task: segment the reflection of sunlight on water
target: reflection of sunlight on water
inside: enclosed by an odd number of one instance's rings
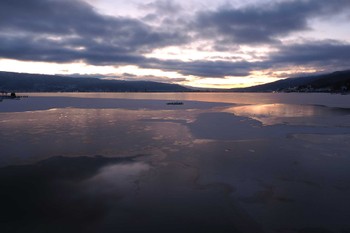
[[[135,183],[138,179],[141,174],[146,171],[150,169],[150,166],[144,163],[140,162],[137,162],[129,164],[118,164],[107,166],[101,169],[98,174],[82,183],[91,193],[106,194],[115,194],[119,195],[126,194],[131,191],[137,188]]]
[[[242,116],[251,118],[259,121],[266,125],[269,125],[281,123],[286,123],[287,119],[285,118],[296,118],[311,117],[315,116],[325,111],[321,107],[306,105],[301,105],[279,104],[266,104],[262,105],[254,105],[233,107],[223,110],[226,112],[232,113],[238,116]]]
[[[261,105],[254,105],[240,106],[228,108],[223,110],[225,112],[231,113],[238,116],[247,117],[257,120],[266,125],[286,124],[291,125],[323,126],[329,126],[331,125],[336,126],[349,127],[349,123],[350,109],[346,108],[340,108],[328,107],[320,105],[307,105],[285,104],[265,104]]]
[[[245,106],[233,107],[226,110],[236,115],[243,116],[250,116],[275,117],[307,117],[314,116],[315,114],[315,106],[296,105],[282,104],[266,104],[264,105],[259,105]]]

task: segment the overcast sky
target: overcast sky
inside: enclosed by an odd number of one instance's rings
[[[176,1],[164,0],[150,1],[128,0],[0,0],[0,70],[7,71],[35,73],[84,75],[131,80],[149,80],[176,83],[204,87],[233,87],[254,85],[309,73],[349,69],[350,59],[350,0],[221,0],[217,1],[201,0],[180,0]]]

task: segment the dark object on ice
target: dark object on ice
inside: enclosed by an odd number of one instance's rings
[[[9,96],[7,92],[3,91],[1,91],[1,93],[0,98],[3,99],[14,99],[18,97],[16,95],[13,91]]]
[[[176,101],[174,102],[168,102],[167,105],[182,105],[185,103]]]
[[[3,98],[16,98],[16,94],[14,92],[10,93],[10,95],[7,94],[9,93],[5,91],[1,91],[1,95],[0,96]]]
[[[26,98],[29,96],[17,96],[15,92],[11,92],[9,96],[8,92],[4,91],[1,91],[0,94],[0,101],[4,100],[5,99],[15,99],[17,100],[21,98]]]

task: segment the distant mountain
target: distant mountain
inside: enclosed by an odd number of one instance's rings
[[[350,92],[350,70],[346,71],[339,71],[328,74],[308,76],[304,77],[293,78],[289,78],[270,83],[255,86],[246,88],[239,88],[231,89],[231,91],[238,92]]]
[[[0,91],[15,92],[181,92],[192,91],[189,89],[179,85],[162,83],[147,81],[132,81],[110,80],[106,80],[95,78],[75,78],[62,76],[52,75],[29,74],[25,73],[0,72]]]

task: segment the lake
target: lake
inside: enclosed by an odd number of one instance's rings
[[[26,99],[0,101],[0,213],[0,232],[255,232],[288,233],[293,232],[350,232],[350,95],[336,95],[315,93],[75,93],[29,93]],[[181,101],[184,105],[166,105],[174,101]]]

